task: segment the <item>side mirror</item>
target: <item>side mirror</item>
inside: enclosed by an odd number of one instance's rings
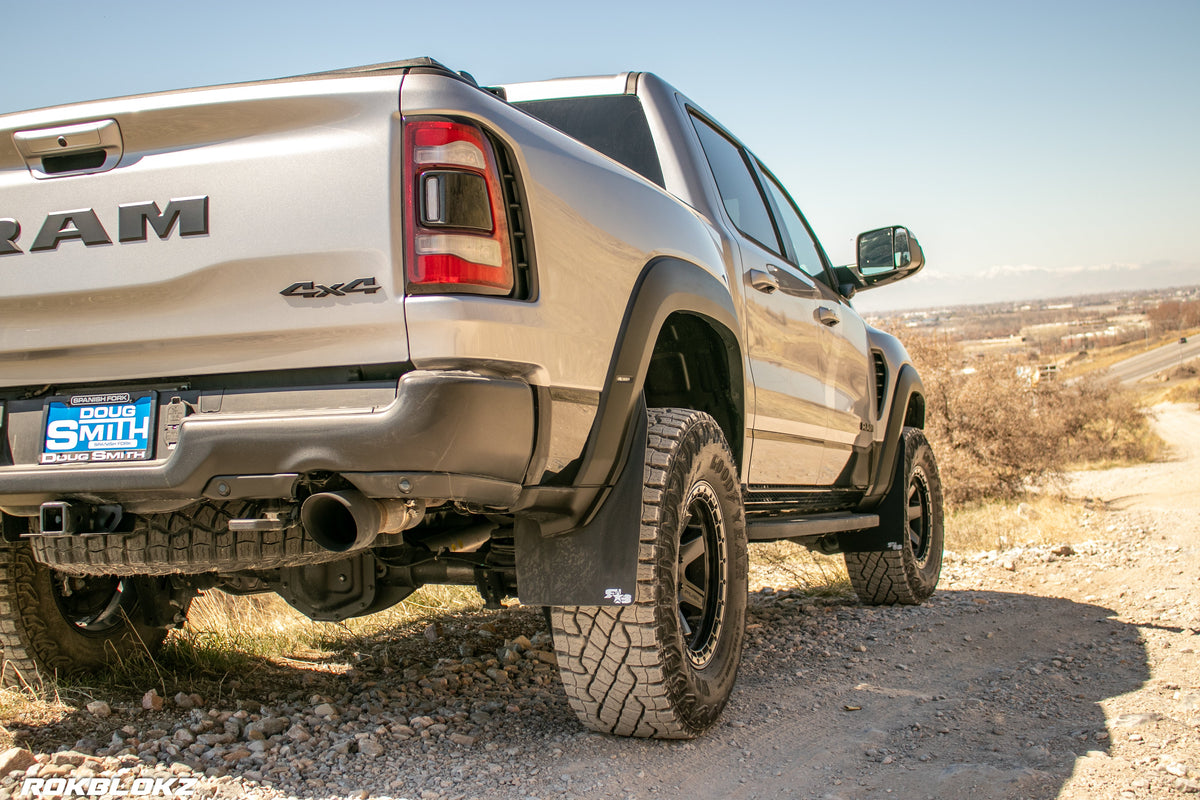
[[[919,271],[924,265],[923,252],[916,238],[905,227],[893,226],[861,233],[857,239],[857,264],[852,270],[864,289],[896,282]]]

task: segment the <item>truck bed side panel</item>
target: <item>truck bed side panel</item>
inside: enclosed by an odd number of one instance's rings
[[[626,168],[522,112],[450,79],[412,74],[405,79],[402,106],[405,116],[445,114],[475,119],[500,138],[512,152],[524,181],[536,258],[538,298],[529,303],[463,296],[410,297],[405,304],[412,362],[420,368],[450,367],[466,359],[525,364],[532,383],[599,392],[603,387],[628,299],[644,267],[656,257],[667,256],[700,265],[725,281],[723,258],[713,229],[694,210]]]

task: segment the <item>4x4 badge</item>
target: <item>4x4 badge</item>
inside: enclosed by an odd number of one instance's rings
[[[374,277],[356,279],[348,283],[339,283],[328,285],[317,284],[311,281],[294,283],[279,293],[286,297],[295,297],[309,299],[315,299],[333,296],[340,297],[356,293],[373,294],[381,289]]]

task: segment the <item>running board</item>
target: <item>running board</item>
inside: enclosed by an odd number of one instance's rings
[[[747,523],[748,540],[757,541],[817,537],[833,533],[840,533],[864,530],[877,527],[880,521],[877,514],[859,514],[833,513],[791,518],[750,519]]]

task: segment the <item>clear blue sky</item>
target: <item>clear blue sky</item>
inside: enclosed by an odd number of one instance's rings
[[[1200,0],[1054,2],[732,2],[424,2],[213,2],[104,3],[59,0],[53,3],[9,3],[5,9],[6,41],[1,53],[0,113],[107,96],[286,75],[428,54],[489,84],[632,69],[657,72],[696,100],[746,141],[789,187],[836,263],[850,262],[856,232],[891,223],[908,224],[920,238],[930,263],[925,273],[905,283],[859,296],[865,308],[1046,296],[1093,289],[1200,282]]]

